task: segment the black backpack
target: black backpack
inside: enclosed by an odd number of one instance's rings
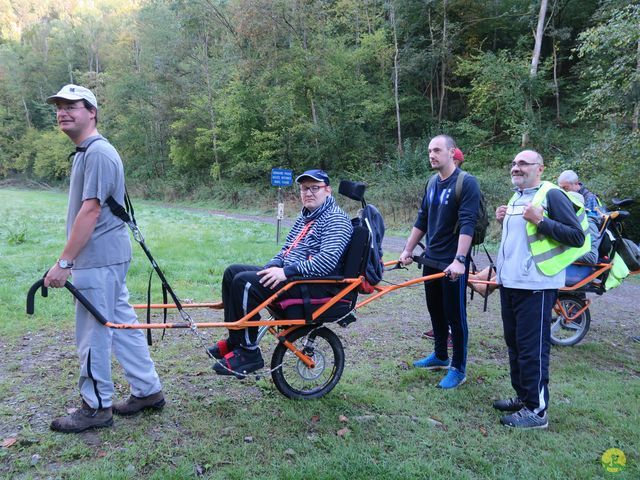
[[[487,209],[485,195],[480,191],[480,198],[478,214],[472,238],[472,246],[480,245],[484,242],[489,223],[489,219]],[[464,171],[460,171],[456,181],[455,192],[456,201],[460,204],[460,200],[463,186],[464,177],[469,174]],[[437,180],[438,174],[434,174],[429,180],[426,187],[426,191],[427,193]],[[454,231],[456,232],[460,229],[457,221]]]
[[[381,280],[384,272],[382,243],[385,231],[385,226],[383,218],[381,214],[375,206],[368,204],[362,210],[359,218],[362,224],[366,225],[371,234],[372,238],[366,269],[365,276],[368,283],[373,286],[378,284]]]

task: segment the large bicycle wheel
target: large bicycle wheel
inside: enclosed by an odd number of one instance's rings
[[[565,316],[553,310],[551,322],[551,341],[553,345],[568,346],[577,344],[584,338],[588,331],[590,324],[590,313],[587,307],[579,316],[572,320],[568,320]],[[585,306],[584,299],[577,296],[569,295],[560,295],[558,301],[563,307],[569,317],[572,317]]]
[[[277,389],[285,396],[292,399],[316,399],[322,397],[333,389],[340,379],[344,368],[344,350],[340,339],[330,329],[323,327],[316,328],[304,327],[291,332],[286,339],[292,343],[301,351],[313,359],[316,367],[310,368],[282,343],[277,344],[271,360],[272,377]]]

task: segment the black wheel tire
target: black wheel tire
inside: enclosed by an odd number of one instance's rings
[[[320,398],[330,392],[338,383],[343,372],[345,359],[343,346],[337,335],[326,327],[302,327],[288,334],[287,340],[295,345],[299,350],[304,351],[316,361],[315,369],[310,369],[290,350],[283,344],[279,343],[274,350],[271,363],[272,378],[277,389],[288,398],[309,400]]]
[[[552,312],[551,325],[551,344],[561,346],[571,346],[580,342],[586,335],[590,326],[590,312],[588,307],[582,314],[573,321],[567,322],[563,316],[554,311]],[[571,315],[583,308],[585,304],[585,299],[574,295],[560,295],[558,299],[567,313]]]

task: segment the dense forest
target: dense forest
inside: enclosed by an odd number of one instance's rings
[[[55,129],[55,113],[44,100],[68,82],[92,87],[100,102],[99,129],[118,148],[125,161],[129,182],[141,194],[164,198],[240,197],[238,193],[267,185],[271,167],[292,168],[295,172],[317,165],[337,175],[361,179],[380,186],[385,201],[412,205],[430,171],[426,150],[429,138],[442,131],[455,137],[467,158],[466,168],[478,176],[493,203],[508,195],[508,163],[522,146],[539,150],[547,161],[547,179],[554,179],[562,169],[571,168],[606,198],[616,195],[640,196],[640,132],[640,2],[625,0],[40,0],[0,1],[0,178],[19,178],[51,183],[63,181],[68,172],[69,140]]]

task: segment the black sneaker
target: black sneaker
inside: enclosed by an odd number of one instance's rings
[[[211,357],[218,359],[222,359],[226,355],[232,351],[233,349],[228,340],[229,339],[224,339],[219,341],[215,344],[207,348],[207,350]]]
[[[236,348],[213,365],[213,370],[220,375],[234,375],[241,380],[248,374],[258,370],[264,367],[264,361],[259,348],[252,349],[248,349],[241,346]]]
[[[500,421],[502,425],[513,428],[526,429],[546,429],[548,426],[548,420],[546,411],[542,417],[525,407],[522,408],[522,409],[514,413],[502,417]]]
[[[512,398],[497,400],[493,402],[493,408],[500,411],[509,412],[516,412],[522,409],[525,405],[519,397],[514,397]]]

